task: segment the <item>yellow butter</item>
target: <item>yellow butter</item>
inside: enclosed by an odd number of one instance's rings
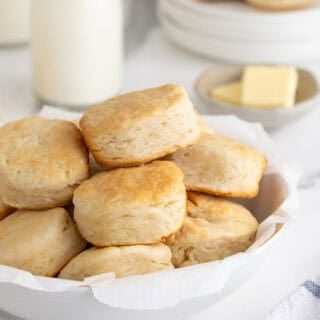
[[[240,105],[241,103],[241,83],[239,80],[238,82],[234,82],[212,89],[210,93],[212,98],[219,101],[231,104]]]
[[[295,96],[298,79],[298,77],[296,69],[292,67],[280,66],[249,66],[245,68],[242,78],[242,103],[244,106],[248,106],[260,108],[266,108],[289,107],[294,105],[295,101]]]

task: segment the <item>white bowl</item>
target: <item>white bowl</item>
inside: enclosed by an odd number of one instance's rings
[[[229,295],[246,282],[261,266],[265,260],[269,258],[272,253],[272,247],[265,250],[251,260],[250,263],[238,269],[236,274],[232,277],[224,288],[219,293],[186,301],[174,307],[157,310],[129,310],[118,308],[114,308],[101,303],[95,299],[90,288],[79,288],[65,292],[47,293],[30,289],[12,284],[0,284],[0,309],[10,314],[18,317],[22,319],[35,320],[55,320],[59,319],[74,320],[104,320],[108,319],[113,320],[162,320],[166,319],[175,320],[184,320],[198,313],[215,304]],[[279,236],[274,239],[276,244],[279,240]],[[279,233],[281,237],[283,232]]]
[[[278,153],[267,135],[259,125],[250,124],[232,116],[206,116],[205,120],[217,133],[225,135],[256,148],[268,157],[268,169],[261,182],[259,196],[253,199],[247,200],[245,204],[256,216],[261,223],[256,243],[247,252],[231,256],[221,261],[211,262],[194,266],[140,276],[124,278],[85,288],[84,283],[67,282],[67,290],[65,280],[40,277],[34,277],[28,273],[10,268],[11,278],[5,275],[7,269],[0,266],[0,309],[22,318],[36,320],[47,320],[66,319],[70,320],[103,319],[116,319],[121,320],[131,319],[148,320],[169,319],[182,320],[200,311],[226,297],[230,292],[234,291],[252,275],[269,255],[283,234],[290,219],[295,215],[297,194],[297,181],[295,172],[292,168]]]
[[[118,308],[114,308],[101,303],[95,299],[90,288],[80,288],[70,290],[66,292],[47,293],[30,289],[17,285],[4,283],[0,285],[0,309],[21,319],[36,320],[55,320],[59,319],[74,320],[86,320],[90,319],[95,320],[162,320],[166,319],[171,320],[184,320],[216,304],[219,300],[223,299],[242,285],[259,269],[265,260],[269,258],[272,253],[272,248],[267,250],[253,258],[250,263],[243,267],[239,268],[234,276],[219,293],[186,301],[174,307],[157,310],[129,310]]]
[[[270,109],[259,109],[248,107],[229,104],[213,99],[209,94],[210,90],[223,84],[234,81],[239,80],[243,71],[244,66],[235,66],[226,65],[222,66],[217,66],[209,68],[200,75],[195,84],[195,90],[200,99],[206,106],[210,113],[215,114],[234,114],[243,119],[253,122],[261,122],[266,128],[271,129],[282,127],[289,123],[298,120],[301,116],[320,106],[319,84],[315,76],[308,70],[298,68],[299,79],[296,96],[296,103],[293,107]]]

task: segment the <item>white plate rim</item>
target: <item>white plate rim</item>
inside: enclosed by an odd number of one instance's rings
[[[165,32],[170,39],[179,46],[208,58],[219,59],[226,61],[235,61],[243,63],[273,62],[282,63],[286,63],[294,61],[309,60],[318,58],[320,54],[320,42],[316,43],[311,43],[311,47],[307,48],[306,45],[296,44],[290,47],[285,47],[280,45],[276,46],[265,46],[250,44],[241,45],[240,42],[237,48],[235,41],[229,41],[229,42],[216,39],[212,37],[210,39],[206,38],[201,35],[184,30],[171,23],[167,18],[160,14],[160,21]],[[312,46],[316,46],[316,48],[312,48]]]
[[[269,12],[256,9],[244,3],[236,2],[228,2],[226,3],[222,2],[211,4],[213,3],[199,3],[194,0],[170,0],[189,10],[198,12],[205,15],[223,17],[223,18],[232,20],[237,19],[245,22],[249,20],[258,22],[262,20],[268,21],[270,23],[276,23],[281,25],[289,22],[293,23],[298,21],[302,22],[303,20],[308,21],[312,19],[319,19],[320,15],[320,5],[310,8],[306,8],[302,10],[289,11],[285,12]]]
[[[315,23],[304,25],[303,28],[297,23],[287,25],[283,24],[280,28],[269,23],[259,22],[261,23],[240,23],[236,21],[232,21],[232,23],[227,23],[222,19],[213,19],[203,15],[197,14],[197,12],[186,10],[176,5],[175,2],[168,0],[160,0],[158,3],[158,13],[168,15],[171,19],[176,21],[183,26],[190,27],[199,32],[212,36],[228,39],[228,38],[249,41],[268,42],[299,41],[307,39],[313,39],[318,41],[320,37],[320,19]]]

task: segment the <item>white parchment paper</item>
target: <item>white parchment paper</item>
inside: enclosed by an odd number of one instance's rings
[[[119,308],[144,310],[149,309],[159,309],[173,306],[185,300],[208,295],[216,293],[223,289],[229,279],[242,267],[249,263],[255,254],[263,254],[264,248],[270,243],[277,240],[278,236],[284,228],[278,228],[285,226],[297,213],[298,206],[297,201],[297,185],[299,174],[297,168],[281,156],[264,130],[259,124],[251,124],[232,116],[205,116],[204,118],[208,125],[217,133],[234,139],[246,145],[256,148],[268,158],[268,167],[260,186],[260,192],[257,198],[241,202],[251,210],[260,222],[256,240],[246,252],[237,254],[220,261],[205,263],[194,266],[139,276],[134,276],[120,279],[116,279],[112,273],[100,275],[88,278],[81,282],[34,276],[28,272],[5,266],[0,266],[0,282],[16,284],[36,290],[52,292],[74,290],[78,287],[89,286],[92,290],[94,297],[101,302],[110,306]],[[51,118],[73,120],[78,118],[80,114],[64,111],[46,106],[39,114]]]

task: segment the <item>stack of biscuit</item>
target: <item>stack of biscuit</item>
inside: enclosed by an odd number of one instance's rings
[[[32,117],[9,123],[0,128],[0,264],[22,269],[41,276],[57,276],[61,278],[77,280],[107,272],[114,272],[117,277],[143,274],[217,260],[247,249],[254,240],[258,223],[252,214],[244,207],[232,201],[232,198],[252,198],[258,194],[260,181],[266,166],[266,159],[255,150],[213,133],[196,113],[184,88],[178,85],[168,85],[125,94],[92,107],[81,118],[78,126],[72,122]]]

